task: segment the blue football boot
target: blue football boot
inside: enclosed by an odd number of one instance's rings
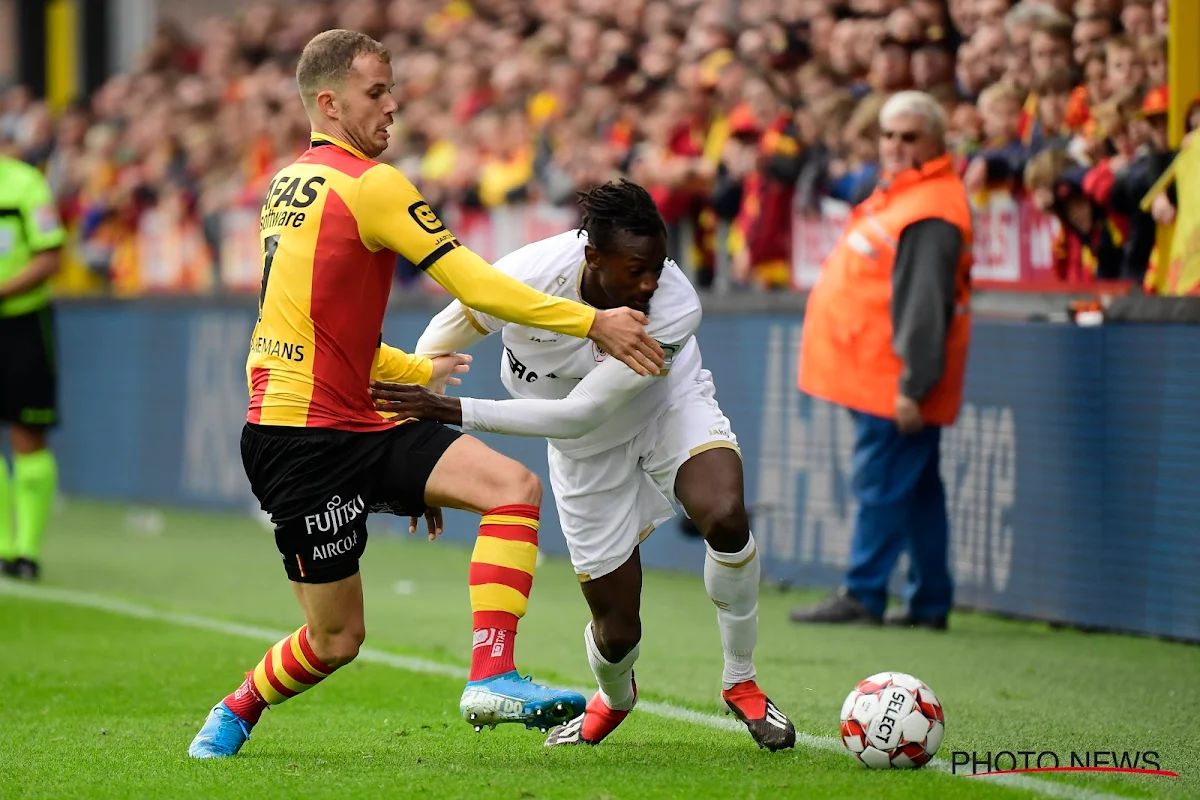
[[[551,728],[569,721],[582,714],[586,708],[586,699],[577,692],[549,687],[533,682],[531,675],[522,678],[516,670],[481,680],[468,682],[460,699],[460,715],[478,731],[485,725],[493,728],[500,723],[522,723],[528,728],[536,728],[544,733]]]
[[[190,745],[188,752],[192,758],[219,758],[236,755],[250,736],[252,726],[235,715],[223,701],[212,709],[204,724]]]

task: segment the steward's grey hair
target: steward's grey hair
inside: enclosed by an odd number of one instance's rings
[[[910,115],[917,116],[923,120],[926,132],[939,140],[944,139],[948,123],[947,114],[939,102],[929,94],[919,91],[911,90],[898,92],[889,98],[880,111],[879,120],[881,127],[887,127],[890,121],[899,116]]]
[[[1004,27],[1006,32],[1011,40],[1013,30],[1020,27],[1036,27],[1041,25],[1054,23],[1059,24],[1064,20],[1071,22],[1070,18],[1060,12],[1053,6],[1043,0],[1021,0],[1008,11],[1004,18]]]

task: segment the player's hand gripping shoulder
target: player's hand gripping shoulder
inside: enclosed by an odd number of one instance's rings
[[[588,335],[601,349],[617,358],[640,376],[657,375],[664,364],[664,353],[659,343],[644,330],[649,321],[644,313],[625,307],[598,311]]]

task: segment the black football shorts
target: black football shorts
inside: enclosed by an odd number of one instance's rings
[[[34,428],[49,428],[58,424],[56,350],[53,309],[48,307],[34,312],[8,317],[0,317],[0,423],[15,423]]]
[[[274,523],[276,544],[290,580],[303,583],[329,583],[357,574],[367,538],[366,516],[372,512],[418,517],[425,512],[425,484],[441,456],[462,433],[439,423],[416,421],[380,431],[360,432],[245,424],[240,441],[243,464],[253,492]]]

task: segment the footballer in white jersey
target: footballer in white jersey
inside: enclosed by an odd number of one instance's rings
[[[640,542],[674,513],[671,501],[678,501],[706,539],[705,584],[717,611],[725,658],[722,696],[759,745],[773,750],[795,746],[795,727],[757,686],[752,653],[757,640],[757,599],[761,569],[744,504],[741,456],[730,424],[717,403],[711,374],[703,368],[695,334],[702,316],[700,299],[686,275],[666,255],[666,230],[653,199],[642,187],[624,180],[581,194],[584,219],[581,228],[530,244],[501,259],[495,267],[534,288],[602,308],[625,306],[648,313],[647,331],[663,348],[665,365],[657,376],[641,376],[588,341],[504,322],[453,302],[431,321],[415,351],[432,356],[458,352],[494,333],[501,333],[504,347],[500,370],[511,400],[452,398],[415,386],[376,383],[371,390],[381,411],[462,426],[463,430],[546,437],[552,487],[573,564],[593,615],[584,638],[599,688],[583,715],[549,732],[547,746],[599,742],[615,729],[634,706],[637,692],[632,673],[640,645]]]

